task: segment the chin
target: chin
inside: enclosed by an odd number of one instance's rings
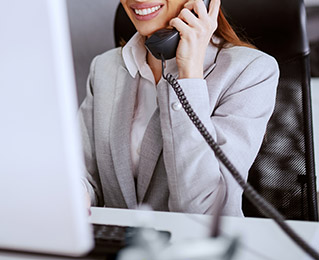
[[[149,26],[151,25],[145,26],[146,25],[140,26],[135,26],[136,30],[143,36],[148,37],[150,36],[155,32],[163,28],[165,28],[165,25],[161,26],[157,26],[159,25],[157,23],[156,26]]]
[[[156,31],[151,31],[153,32],[139,32],[141,35],[147,38],[148,38]]]
[[[156,31],[160,29],[152,30],[142,30],[144,29],[141,30],[137,29],[138,32],[143,36],[148,38],[149,37]]]

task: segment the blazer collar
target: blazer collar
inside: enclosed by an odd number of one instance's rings
[[[134,110],[138,85],[139,80],[133,79],[124,67],[120,66],[118,72],[115,89],[114,108],[112,115],[110,130],[110,142],[111,150],[115,171],[120,187],[128,208],[136,208],[137,204],[135,184],[133,174],[133,170],[130,151],[130,138],[131,126]]]
[[[114,109],[111,120],[112,124],[110,132],[110,142],[111,150],[115,171],[120,188],[128,208],[136,208],[138,203],[142,203],[149,185],[159,157],[163,148],[163,144],[160,123],[159,109],[157,108],[152,116],[148,125],[142,141],[138,171],[137,184],[136,188],[133,174],[133,169],[130,150],[131,141],[130,138],[131,127],[136,99],[137,91],[140,77],[132,78],[128,72],[124,67],[120,67],[117,76],[115,92]]]

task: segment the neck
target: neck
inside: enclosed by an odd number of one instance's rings
[[[162,74],[162,72],[161,61],[157,59],[149,52],[147,54],[147,62],[151,69],[153,73],[154,78],[156,83],[157,84],[161,78]]]

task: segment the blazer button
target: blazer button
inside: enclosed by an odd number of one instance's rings
[[[172,105],[172,109],[175,111],[178,111],[182,109],[182,105],[178,100],[176,103],[175,101]]]

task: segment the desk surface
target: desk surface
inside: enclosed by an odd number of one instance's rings
[[[319,1],[317,0],[306,0],[304,1],[306,6],[319,6]]]
[[[290,240],[272,220],[266,219],[248,218],[222,217],[222,233],[231,236],[239,236],[241,245],[239,252],[236,256],[235,260],[242,260],[240,259],[251,260],[265,259],[281,260],[285,259],[294,260],[303,260],[310,259]],[[209,235],[211,220],[211,216],[161,212],[152,212],[128,210],[97,208],[92,208],[91,223],[104,223],[122,225],[137,225],[143,222],[149,222],[151,226],[159,229],[172,231],[172,242],[180,242],[187,239],[203,238]],[[315,222],[293,221],[287,221],[303,238],[319,250],[319,223]]]
[[[223,234],[240,237],[240,247],[234,260],[307,260],[311,259],[299,249],[277,226],[272,220],[266,219],[249,218],[223,217],[221,230]],[[204,238],[209,235],[211,221],[211,217],[202,215],[161,212],[152,212],[132,210],[100,208],[92,208],[92,214],[90,218],[91,223],[125,225],[139,225],[142,223],[147,223],[151,226],[161,230],[169,230],[172,234],[171,243],[182,242],[186,240]],[[315,222],[287,221],[303,238],[319,250],[319,223]],[[49,257],[9,253],[0,251],[0,260],[9,260],[18,259],[22,260],[31,259],[67,259],[69,258]]]

